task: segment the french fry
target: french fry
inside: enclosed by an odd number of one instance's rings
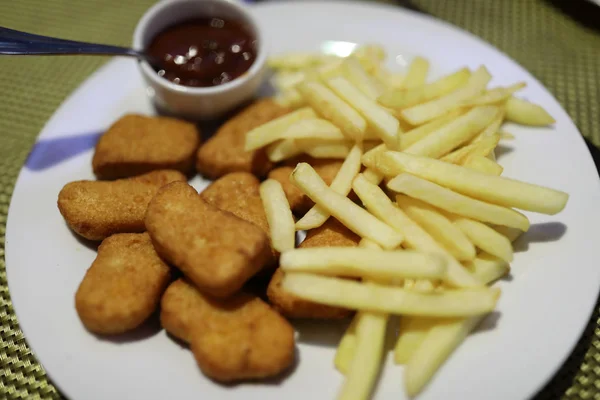
[[[350,56],[351,57],[357,59],[359,62],[368,73],[371,73],[379,68],[382,61],[384,61],[386,57],[386,53],[382,46],[378,45],[370,44],[357,47]]]
[[[341,129],[350,138],[357,141],[362,141],[367,127],[367,122],[361,115],[348,104],[323,84],[316,82],[307,82],[297,86],[297,89],[309,105],[319,112],[324,118],[330,121]]]
[[[435,118],[439,117],[454,109],[460,107],[462,101],[470,98],[479,94],[484,90],[491,78],[491,76],[485,67],[482,66],[471,75],[465,85],[443,96],[433,100],[402,110],[401,115],[402,118],[413,125],[420,125]]]
[[[271,84],[280,91],[284,91],[289,89],[293,89],[296,85],[300,83],[306,78],[306,74],[301,71],[282,71],[275,74],[270,80]]]
[[[509,239],[487,225],[477,221],[451,214],[447,214],[448,218],[468,237],[475,246],[482,250],[507,262],[513,261],[513,250]]]
[[[401,88],[405,77],[404,73],[398,72],[392,72],[382,66],[377,67],[379,68],[375,68],[369,73],[385,88],[389,88],[389,87],[397,89]]]
[[[498,135],[498,131],[500,127],[504,120],[506,112],[504,107],[499,108],[496,116],[484,130],[470,141],[470,143],[476,143],[486,138],[491,136]]]
[[[287,89],[279,93],[274,97],[274,101],[281,106],[287,108],[295,110],[300,108],[306,106],[306,101],[295,88],[290,88],[292,89]]]
[[[294,219],[288,201],[281,185],[278,181],[272,179],[268,179],[260,184],[260,194],[269,227],[271,240],[273,249],[279,252],[290,250],[295,247],[295,236]]]
[[[392,249],[398,247],[403,239],[402,235],[397,232],[357,205],[346,197],[329,188],[311,166],[306,163],[299,163],[292,173],[291,178],[292,182],[312,200],[337,219],[348,228],[360,236],[368,238],[380,245],[385,249]]]
[[[371,168],[366,168],[362,173],[363,177],[369,181],[371,183],[378,185],[380,184],[384,177],[381,173],[376,170]]]
[[[424,339],[428,331],[439,322],[440,319],[404,316],[401,317],[398,332],[398,338],[394,350],[394,362],[397,364],[406,364],[415,350]]]
[[[399,145],[399,137],[400,129],[398,120],[390,114],[374,101],[364,95],[353,85],[349,81],[342,77],[335,77],[327,81],[328,86],[339,96],[359,112],[390,149],[397,149]]]
[[[384,350],[384,345],[388,315],[384,313],[378,313],[377,312],[359,312],[356,330],[356,346],[353,359],[350,365],[346,380],[338,397],[339,400],[366,400],[369,398],[381,367]]]
[[[297,146],[302,149],[303,152],[314,158],[323,158],[344,159],[349,155],[353,146],[353,142],[346,140],[333,141],[313,139],[301,139],[295,141]]]
[[[402,89],[392,89],[385,92],[378,98],[378,102],[382,105],[389,108],[400,110],[440,97],[452,92],[458,88],[466,84],[471,74],[467,67],[441,78],[431,83],[408,89],[406,87]],[[391,87],[398,87],[394,85]]]
[[[273,162],[277,162],[294,157],[303,153],[303,149],[298,146],[295,140],[291,139],[284,139],[271,144],[267,146],[266,151],[267,156],[269,160]]]
[[[358,277],[382,282],[408,278],[439,279],[445,279],[446,273],[446,259],[433,253],[403,250],[395,250],[389,251],[359,248],[343,248],[327,247],[325,248],[313,248],[297,249],[285,252],[280,257],[280,267],[287,272],[294,272],[311,273],[329,276],[335,276]]]
[[[385,174],[391,176],[405,172],[414,175],[468,196],[502,206],[553,215],[559,212],[564,208],[569,197],[567,193],[499,176],[493,176],[468,169],[464,167],[450,164],[437,160],[396,152],[385,152],[377,156],[377,165],[386,170],[379,169]]]
[[[503,170],[503,167],[497,163],[484,156],[475,154],[470,156],[464,161],[462,165],[468,168],[482,173],[494,175],[498,176],[502,174]]]
[[[508,274],[510,270],[509,264],[505,261],[495,256],[482,252],[474,260],[465,262],[465,266],[470,269],[475,276],[484,284],[490,284]]]
[[[357,339],[356,328],[359,319],[360,313],[354,316],[351,323],[346,330],[338,346],[334,360],[334,364],[337,370],[345,375],[347,375],[354,357],[355,351],[357,344]]]
[[[493,151],[499,142],[500,137],[497,133],[491,136],[488,136],[477,142],[466,145],[440,158],[440,160],[450,163],[462,165],[468,157],[477,155],[485,157]]]
[[[512,94],[526,86],[526,82],[520,82],[507,87],[501,87],[492,89],[474,98],[465,100],[462,104],[465,106],[476,106],[496,104],[507,100]]]
[[[473,260],[476,255],[475,247],[469,238],[461,229],[451,222],[448,218],[433,207],[418,200],[401,195],[397,195],[396,200],[399,207],[412,219],[424,228],[424,229],[456,258],[460,261],[469,260]]]
[[[284,290],[301,298],[323,304],[353,309],[402,315],[416,315],[430,317],[458,317],[478,315],[491,312],[494,308],[500,293],[499,289],[489,288],[474,288],[455,290],[448,290],[438,293],[424,294],[399,288],[370,283],[366,284],[341,278],[329,277],[298,273],[286,273],[281,285]]]
[[[429,71],[429,61],[423,57],[417,56],[411,62],[409,66],[408,71],[402,85],[403,88],[410,89],[422,86],[426,83],[426,79]]]
[[[512,209],[484,202],[464,195],[441,186],[437,184],[407,173],[402,173],[387,183],[387,187],[396,192],[405,194],[423,201],[443,210],[466,217],[481,221],[514,227],[527,231],[530,224],[528,219],[522,214]],[[490,175],[484,175],[490,178],[497,178]]]
[[[523,231],[518,229],[505,226],[497,225],[492,225],[491,227],[499,233],[506,237],[507,237],[510,242],[513,242],[519,238],[523,233]]]
[[[330,188],[341,195],[347,196],[351,189],[352,183],[355,177],[359,173],[361,166],[361,161],[362,151],[360,146],[355,145],[347,156],[331,184]],[[326,210],[315,204],[296,224],[296,230],[306,230],[315,228],[320,226],[327,221],[330,215]]]
[[[463,110],[459,109],[450,112],[443,116],[430,121],[418,127],[408,131],[400,136],[400,149],[405,150],[417,142],[451,122],[458,117],[463,114]]]
[[[443,248],[424,230],[417,224],[409,218],[406,214],[393,204],[386,194],[375,184],[371,183],[359,174],[353,183],[353,189],[363,203],[370,212],[396,230],[404,235],[405,239],[405,247],[427,252],[433,252],[445,256],[447,263],[447,281],[454,286],[461,287],[474,287],[479,286],[478,281],[455,259]]]
[[[449,356],[462,342],[467,336],[482,320],[483,315],[464,319],[451,319],[441,322],[429,330],[420,344],[416,349],[408,361],[405,368],[405,387],[408,395],[412,397],[418,394],[432,378],[435,373]]]
[[[346,138],[339,128],[337,126],[326,120],[317,118],[311,119],[304,119],[297,122],[288,127],[281,135],[281,139],[307,139],[330,140],[345,140]]]
[[[316,53],[300,52],[288,53],[269,57],[267,64],[270,68],[278,70],[299,70],[309,68],[332,60],[333,56]]]
[[[545,126],[553,124],[557,121],[541,106],[512,96],[506,103],[506,119],[523,125],[536,126]]]
[[[305,107],[275,119],[267,123],[250,130],[246,135],[245,150],[248,151],[254,150],[265,146],[282,138],[282,134],[292,125],[297,122],[306,119],[312,119],[317,118],[316,114],[311,108]]]
[[[492,120],[496,115],[498,108],[493,106],[484,106],[474,108],[465,114],[457,118],[453,121],[431,133],[404,150],[406,153],[424,156],[434,158],[438,158],[450,152],[454,149],[467,142],[484,129]]]
[[[357,60],[352,58],[345,60],[343,67],[344,77],[370,99],[375,100],[380,96],[384,89],[381,84],[368,74]]]

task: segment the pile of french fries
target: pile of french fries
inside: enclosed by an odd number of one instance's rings
[[[566,193],[502,177],[503,168],[495,161],[494,150],[501,139],[511,136],[500,131],[504,120],[532,126],[547,126],[555,121],[541,106],[514,97],[514,93],[526,85],[522,82],[506,87],[487,88],[491,77],[484,66],[472,71],[465,68],[428,83],[429,61],[415,57],[405,75],[389,71],[382,65],[386,54],[380,46],[362,46],[346,58],[309,54],[290,54],[271,59],[270,64],[276,71],[273,82],[279,90],[275,100],[295,111],[250,131],[245,142],[247,151],[265,147],[270,160],[277,162],[305,153],[315,158],[344,158],[344,163],[329,187],[308,163],[299,163],[291,175],[291,181],[316,203],[314,207],[295,223],[280,186],[269,180],[263,183],[262,194],[276,250],[282,251],[280,266],[285,272],[284,289],[306,300],[358,311],[337,349],[334,365],[346,378],[338,399],[369,399],[384,358],[385,331],[391,315],[400,315],[399,333],[394,351],[394,362],[404,365],[404,385],[409,397],[418,394],[432,378],[436,371],[485,316],[494,310],[501,290],[488,286],[508,273],[513,256],[512,242],[530,227],[529,218],[515,209],[548,214],[559,213],[569,200]],[[315,229],[330,217],[334,217],[362,238],[358,248],[293,248],[294,230]],[[351,190],[359,197],[359,205],[347,197]]]

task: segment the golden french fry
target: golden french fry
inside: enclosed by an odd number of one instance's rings
[[[553,124],[557,121],[541,106],[513,96],[506,102],[506,119],[523,125],[536,126],[545,126]]]
[[[312,119],[304,119],[296,122],[283,131],[281,139],[307,139],[330,140],[346,140],[346,138],[338,127],[325,119],[314,118]]]
[[[270,80],[271,84],[279,91],[284,91],[289,89],[293,89],[296,85],[300,83],[306,78],[306,74],[301,71],[282,71],[273,75],[273,76]]]
[[[245,150],[248,151],[254,150],[265,146],[282,138],[282,134],[292,125],[297,122],[306,119],[312,119],[317,118],[316,113],[310,107],[305,107],[275,119],[267,123],[257,127],[249,131],[246,136],[245,146]]]
[[[399,137],[400,129],[398,120],[390,114],[374,101],[364,95],[353,85],[349,81],[342,77],[334,77],[327,81],[328,86],[339,96],[361,114],[373,129],[390,149],[397,149],[399,145]]]
[[[357,205],[345,196],[341,195],[328,187],[310,165],[306,163],[299,163],[292,173],[291,180],[312,200],[337,219],[348,228],[360,236],[368,238],[379,244],[385,249],[392,249],[398,247],[403,240],[402,235],[397,232]]]
[[[465,167],[482,173],[494,175],[498,176],[502,174],[503,170],[503,167],[494,161],[484,156],[474,154],[466,158],[467,159],[461,164]]]
[[[358,112],[323,84],[316,82],[307,82],[297,86],[297,89],[309,105],[319,112],[324,118],[330,121],[341,129],[350,138],[357,141],[362,141],[367,127],[367,122]]]
[[[471,74],[467,67],[456,72],[441,78],[434,82],[409,89],[405,88],[401,89],[392,89],[385,92],[378,98],[378,102],[382,105],[389,108],[400,110],[440,97],[452,92],[458,88],[466,84]]]
[[[386,53],[382,46],[378,45],[371,44],[367,45],[363,45],[356,48],[352,53],[350,57],[357,59],[362,66],[368,73],[372,73],[380,67],[382,61],[384,61],[386,57]]]
[[[282,283],[283,289],[301,298],[323,304],[353,309],[403,315],[414,315],[434,317],[447,317],[472,316],[490,312],[494,309],[500,293],[498,289],[484,287],[455,290],[446,290],[439,293],[424,294],[399,288],[376,284],[371,282],[367,284],[340,278],[329,277],[298,273],[286,273]]]
[[[349,155],[354,143],[347,140],[338,140],[334,141],[313,139],[301,139],[299,140],[295,140],[297,146],[302,149],[303,152],[314,158],[325,158],[344,159]]]
[[[502,123],[503,123],[506,112],[504,107],[500,107],[496,116],[483,131],[472,139],[469,143],[476,143],[486,138],[491,136],[498,135],[498,131]]]
[[[484,106],[474,108],[468,112],[433,132],[404,150],[406,153],[424,156],[434,158],[438,158],[450,152],[454,149],[467,142],[484,129],[492,120],[496,115],[498,108],[493,106]]]
[[[282,254],[280,260],[280,267],[287,272],[294,272],[313,273],[322,275],[333,276],[359,277],[379,281],[388,281],[409,278],[438,279],[445,279],[446,273],[446,259],[436,254],[407,250],[393,250],[387,251],[361,248],[333,247],[325,247],[323,248],[308,248],[291,250]]]
[[[405,316],[401,317],[398,332],[398,338],[394,350],[394,362],[397,364],[406,364],[416,349],[424,339],[428,331],[439,322],[439,319],[433,318],[428,318]]]
[[[267,156],[271,162],[279,162],[299,155],[303,153],[303,149],[298,146],[295,140],[291,139],[284,139],[271,144],[267,146],[266,151]]]
[[[334,360],[334,364],[337,370],[343,374],[346,375],[350,369],[351,364],[354,357],[355,351],[357,344],[357,339],[356,328],[359,318],[360,312],[353,317],[352,321],[346,330],[338,346]]]
[[[492,228],[504,236],[507,237],[510,242],[513,242],[519,238],[523,233],[523,231],[518,229],[505,226],[497,225],[492,225]]]
[[[356,59],[348,58],[344,63],[343,67],[344,77],[370,99],[375,100],[380,96],[384,89],[382,85],[372,77],[370,76]]]
[[[361,161],[362,151],[360,146],[355,145],[347,156],[331,184],[330,188],[343,196],[347,196],[351,189],[352,183],[355,177],[359,173],[361,166]],[[315,204],[296,224],[296,230],[306,230],[315,228],[320,226],[327,221],[330,215],[326,210]]]
[[[387,321],[388,321],[388,315],[384,313],[368,312],[359,312],[356,330],[356,346],[354,352],[354,356],[344,384],[338,397],[339,400],[367,400],[370,396],[382,364]]]
[[[296,52],[294,53],[288,53],[269,57],[267,64],[270,68],[278,70],[299,70],[304,69],[318,65],[332,60],[333,56],[316,53],[300,52]]]
[[[464,113],[463,109],[456,109],[443,116],[430,121],[418,127],[408,131],[400,136],[400,150],[405,150],[417,142],[451,122]]]
[[[386,223],[397,231],[403,234],[405,238],[405,247],[427,252],[432,252],[445,256],[447,263],[447,278],[448,282],[457,287],[474,287],[479,286],[478,281],[453,257],[433,239],[430,235],[392,203],[388,196],[375,184],[371,183],[359,174],[353,183],[353,189],[368,210],[378,218]]]
[[[465,266],[484,284],[490,284],[508,274],[510,270],[510,267],[508,263],[500,258],[483,252],[481,252],[474,260],[465,262]]]
[[[269,179],[261,183],[260,188],[260,194],[269,227],[271,240],[273,249],[279,252],[290,250],[295,248],[295,236],[294,219],[288,201],[281,185],[277,180]]]
[[[443,96],[433,100],[402,110],[401,117],[413,125],[419,125],[438,117],[442,116],[448,112],[461,106],[461,101],[468,99],[479,94],[484,90],[491,78],[491,76],[485,67],[482,66],[471,75],[465,85]]]
[[[416,349],[408,361],[405,368],[405,385],[407,393],[410,397],[417,395],[431,379],[435,373],[449,356],[462,342],[467,336],[478,324],[483,319],[483,315],[464,319],[451,319],[441,322],[429,330],[420,344]]]
[[[365,179],[374,184],[379,185],[383,179],[384,178],[383,174],[379,173],[377,170],[370,168],[366,168],[362,173]]]
[[[512,209],[488,203],[469,197],[413,175],[404,172],[388,182],[387,187],[396,192],[405,194],[423,201],[443,210],[463,216],[486,222],[515,227],[527,231],[530,224],[526,216]],[[489,175],[484,175],[491,178],[496,177]]]
[[[379,68],[375,68],[369,73],[385,88],[401,88],[403,82],[405,78],[405,74],[398,72],[392,72],[382,66],[377,67]]]
[[[471,156],[479,155],[485,157],[493,151],[499,142],[500,137],[497,133],[491,136],[488,136],[477,142],[466,145],[440,158],[441,161],[456,164],[462,164]]]
[[[456,258],[461,261],[474,259],[476,255],[475,247],[467,235],[458,227],[451,222],[448,218],[433,207],[416,199],[401,195],[397,195],[395,200],[399,206],[407,215],[421,226],[448,251]]]
[[[429,61],[422,57],[416,56],[412,61],[410,65],[402,86],[403,88],[410,89],[422,86],[426,83],[426,79],[429,71]]]
[[[499,233],[495,230],[487,225],[477,221],[455,215],[447,214],[448,218],[461,230],[462,230],[476,247],[490,254],[508,262],[512,261],[513,257],[513,251],[511,243],[508,238]]]
[[[291,88],[278,93],[273,98],[276,103],[283,107],[296,110],[307,105],[305,100],[295,88]]]
[[[569,196],[567,193],[499,176],[493,176],[477,172],[464,167],[450,164],[437,160],[396,152],[387,152],[377,155],[377,164],[385,167],[385,171],[378,168],[383,173],[391,176],[405,172],[414,175],[468,196],[502,206],[547,214],[555,214],[561,211],[565,206]]]
[[[476,106],[496,104],[500,102],[506,101],[512,94],[526,86],[526,82],[520,82],[507,87],[502,87],[496,88],[489,90],[481,95],[475,97],[471,99],[467,99],[461,103],[465,106]]]

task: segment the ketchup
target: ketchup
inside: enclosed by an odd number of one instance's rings
[[[236,21],[219,18],[196,18],[181,22],[167,28],[155,36],[147,49],[147,53],[162,62],[159,67],[153,66],[158,75],[174,83],[186,86],[197,87],[207,87],[220,85],[231,81],[244,74],[251,66],[255,59],[257,46],[256,40],[250,33],[247,27]]]

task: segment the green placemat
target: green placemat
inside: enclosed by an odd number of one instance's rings
[[[450,1],[428,0],[400,0],[396,2],[426,12],[462,27],[485,39],[518,61],[536,76],[552,91],[574,120],[585,137],[600,147],[599,97],[600,93],[600,35],[597,30],[600,23],[600,9],[584,0],[458,0]],[[0,57],[0,345],[0,399],[61,398],[27,346],[12,307],[7,285],[4,257],[4,234],[10,196],[18,173],[39,131],[65,97],[106,60],[98,57],[30,58]],[[124,1],[120,0],[0,0],[0,25],[30,32],[73,39],[128,45],[138,17],[155,1],[151,0]],[[537,398],[600,399],[600,322],[596,311],[578,346],[557,375]]]

